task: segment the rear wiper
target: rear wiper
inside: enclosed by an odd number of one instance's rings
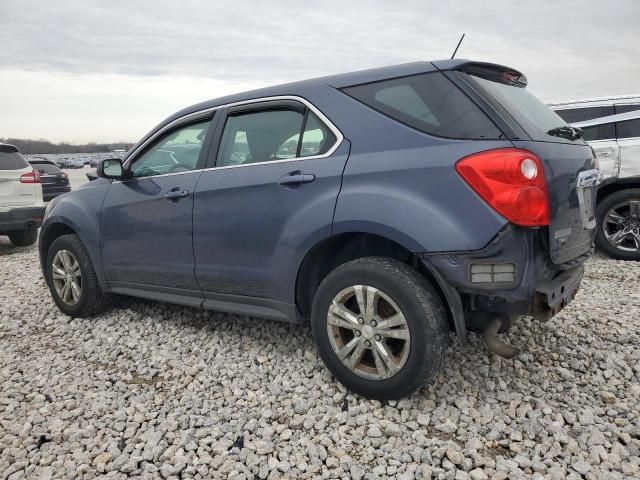
[[[559,127],[553,128],[546,132],[549,135],[556,136],[566,138],[572,140],[576,140],[583,137],[583,130],[579,128],[575,127],[567,126],[561,126]]]

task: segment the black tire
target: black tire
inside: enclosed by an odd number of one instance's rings
[[[622,250],[609,243],[604,233],[604,219],[610,209],[618,204],[632,200],[640,201],[640,189],[634,188],[622,190],[612,193],[599,202],[596,209],[597,225],[597,229],[595,241],[597,247],[615,259],[622,260],[631,260],[640,261],[640,250],[635,252]]]
[[[366,398],[382,400],[397,399],[407,396],[426,383],[442,368],[448,340],[448,325],[446,312],[439,294],[426,278],[407,265],[393,259],[381,257],[367,257],[345,263],[331,272],[322,282],[317,291],[314,299],[311,318],[313,334],[320,356],[328,368],[338,380],[350,390]],[[380,290],[395,302],[406,319],[411,340],[408,356],[404,365],[396,374],[388,378],[372,380],[358,375],[345,366],[335,353],[327,329],[327,315],[332,301],[342,290],[354,285],[367,285]]]
[[[37,228],[27,228],[20,231],[14,231],[9,233],[8,236],[12,244],[16,246],[29,246],[34,244],[37,238]]]
[[[48,250],[45,268],[45,279],[48,285],[55,303],[62,312],[72,317],[87,317],[103,311],[110,305],[110,295],[105,294],[100,288],[95,271],[85,247],[76,234],[69,234],[61,236],[54,240]],[[52,264],[56,253],[61,250],[68,250],[77,260],[80,268],[82,283],[80,297],[76,304],[72,306],[68,305],[61,299],[53,285],[52,272]]]

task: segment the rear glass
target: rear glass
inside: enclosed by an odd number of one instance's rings
[[[554,111],[563,119],[570,124],[598,118],[612,115],[614,114],[614,110],[613,106],[599,106],[595,107],[574,108],[558,110]]]
[[[0,151],[0,170],[16,170],[23,169],[29,165],[19,152],[4,152]]]
[[[370,107],[391,118],[420,131],[437,136],[460,139],[497,139],[504,136],[493,123],[469,98],[441,73],[433,72],[377,82],[345,88],[344,92]]]
[[[57,173],[61,170],[60,169],[54,165],[49,163],[43,163],[31,162],[31,165],[36,169],[42,173]]]
[[[533,140],[560,142],[567,142],[568,140],[546,134],[551,129],[567,125],[565,121],[538,99],[524,88],[488,80],[471,74],[473,79],[483,87],[494,99],[499,102],[520,125]]]

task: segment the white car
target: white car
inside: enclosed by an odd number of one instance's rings
[[[554,103],[548,105],[570,125],[583,129],[584,137],[594,149],[598,160],[601,173],[601,182],[597,197],[597,218],[598,226],[596,241],[598,247],[617,259],[640,260],[640,95],[628,95],[623,96]]]
[[[0,142],[0,235],[7,235],[12,243],[17,246],[24,246],[31,245],[36,241],[38,228],[41,224],[45,209],[43,199],[42,186],[40,182],[40,174],[24,159],[15,146],[6,144]]]

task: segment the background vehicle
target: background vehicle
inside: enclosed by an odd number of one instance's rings
[[[40,173],[40,177],[43,193],[43,200],[47,202],[59,195],[71,191],[71,186],[67,174],[61,171],[59,167],[54,162],[44,159],[35,159],[29,160],[29,164],[35,168]]]
[[[0,235],[7,235],[12,243],[17,246],[26,246],[35,243],[37,236],[37,227],[41,225],[44,209],[42,191],[39,172],[35,169],[24,159],[15,146],[6,144],[0,142]]]
[[[596,237],[596,245],[613,257],[619,259],[640,260],[640,94],[554,103],[550,105],[564,120],[574,126],[582,128],[585,138],[593,148],[598,159],[601,173],[601,184],[598,191],[597,202],[597,215],[598,229]]]
[[[495,336],[519,315],[528,314],[548,320],[574,297],[583,275],[583,262],[591,254],[595,224],[593,206],[597,176],[592,149],[556,115],[526,91],[526,76],[512,69],[492,64],[451,60],[407,64],[300,82],[222,98],[187,108],[167,119],[131,149],[124,159],[106,159],[97,166],[97,178],[49,204],[39,245],[43,273],[59,309],[72,316],[88,316],[105,308],[110,292],[293,322],[310,320],[318,351],[331,372],[352,391],[372,398],[399,398],[418,388],[442,366],[449,331],[453,330],[464,344],[468,327],[482,330],[489,349],[509,358],[518,351]]]

